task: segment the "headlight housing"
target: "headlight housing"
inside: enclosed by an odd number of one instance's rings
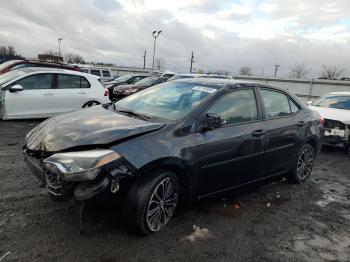
[[[48,158],[44,160],[43,164],[48,171],[61,176],[63,180],[68,181],[82,181],[91,180],[95,179],[102,167],[107,164],[122,157],[119,154],[112,150],[104,150],[100,150],[78,151],[74,152],[60,153],[55,154]]]

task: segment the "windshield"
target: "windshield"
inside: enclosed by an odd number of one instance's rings
[[[114,80],[114,83],[122,83],[128,80],[134,76],[135,75],[123,75],[125,76],[121,76]]]
[[[5,62],[1,64],[0,65],[0,70],[1,70],[7,67],[12,64],[16,63],[21,60],[11,60],[6,62]]]
[[[312,106],[323,107],[339,109],[343,109],[350,110],[350,94],[349,96],[343,95],[345,96],[339,95],[330,95],[332,96],[327,96],[315,101],[312,105]]]
[[[173,120],[177,120],[182,118],[200,104],[208,97],[217,91],[217,87],[205,86],[192,83],[187,83],[167,82],[162,84],[151,87],[118,101],[115,105],[123,110],[127,110],[150,117],[160,118],[172,121]]]
[[[157,79],[158,78],[152,77],[148,77],[146,78],[145,78],[135,83],[136,86],[149,86],[153,84]]]
[[[19,70],[13,70],[15,71],[10,71],[6,73],[0,75],[0,86],[4,85],[6,83],[19,77],[23,75],[25,75],[25,73],[23,71]]]

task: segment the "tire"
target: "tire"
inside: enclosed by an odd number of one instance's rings
[[[82,108],[88,108],[94,106],[101,104],[100,103],[96,101],[90,101],[86,103],[85,103]]]
[[[315,151],[313,147],[309,144],[304,144],[301,149],[300,149],[295,163],[292,169],[286,178],[290,183],[297,184],[303,183],[307,180],[310,175],[311,174],[315,158]]]
[[[123,209],[123,213],[125,220],[132,231],[141,234],[149,234],[161,230],[172,218],[178,202],[180,189],[178,177],[174,173],[167,171],[159,171],[152,173],[146,174],[134,182],[130,189],[126,199],[125,200]],[[165,195],[162,194],[164,188],[166,191]]]

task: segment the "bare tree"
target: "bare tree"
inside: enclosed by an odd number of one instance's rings
[[[17,56],[17,52],[16,52],[14,47],[12,46],[0,46],[0,54],[4,55]]]
[[[166,67],[165,66],[165,60],[162,58],[156,58],[155,60],[155,64],[156,70],[160,71],[164,71]]]
[[[304,62],[300,64],[296,64],[291,68],[289,74],[287,75],[291,78],[305,78],[307,74],[312,70],[308,68],[307,67]]]
[[[319,78],[334,80],[338,78],[344,73],[345,69],[343,68],[341,68],[335,65],[330,66],[324,65],[323,65],[319,75],[321,77]]]
[[[250,67],[245,65],[242,65],[239,70],[238,74],[241,75],[246,75],[244,76],[251,75],[251,71],[252,71]]]
[[[65,56],[65,58],[67,63],[84,64],[85,64],[85,60],[84,59],[81,55],[77,54],[74,54],[70,53]]]

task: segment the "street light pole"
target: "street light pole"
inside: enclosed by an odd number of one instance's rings
[[[60,62],[61,58],[60,60],[61,56],[61,53],[60,46],[63,39],[64,38],[59,37],[58,40],[58,46],[59,50],[58,59]]]
[[[152,72],[154,68],[155,53],[156,47],[156,40],[158,36],[159,36],[162,31],[160,30],[158,31],[153,31],[152,36],[153,34],[154,40],[154,44],[153,53],[152,68]]]

